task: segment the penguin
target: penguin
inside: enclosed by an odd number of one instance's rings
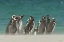
[[[13,32],[14,28],[15,28],[16,28],[14,34],[19,34],[20,31],[22,26],[22,19],[24,15],[19,16],[15,15],[13,15],[10,20],[10,21],[7,26],[6,30],[6,34],[9,34]],[[14,27],[14,26],[15,26],[16,27]]]
[[[46,30],[46,34],[52,34],[54,30],[56,25],[56,21],[55,20],[57,19],[53,18],[52,19],[50,23],[49,23]]]
[[[16,15],[13,15],[10,20],[10,22],[8,24],[6,29],[6,34],[15,34],[13,33],[14,32],[13,29],[14,29],[14,27],[16,27],[16,24],[15,24],[17,22],[15,18],[16,17]],[[12,25],[15,24],[15,26]],[[15,23],[14,22],[15,22]],[[16,30],[16,29],[15,29]]]
[[[45,32],[46,26],[46,22],[45,18],[47,17],[43,16],[42,17],[41,21],[40,19],[37,27],[38,29],[38,34],[37,32],[38,35],[46,33]]]
[[[21,32],[22,26],[22,17],[23,19],[24,15],[19,15],[21,16],[16,16],[17,22],[17,29],[16,34],[19,34]]]
[[[31,15],[30,17],[27,21],[26,25],[24,29],[25,30],[25,34],[31,34],[34,27],[34,19]]]

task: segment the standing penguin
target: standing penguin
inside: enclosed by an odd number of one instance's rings
[[[45,32],[46,26],[46,22],[45,18],[47,17],[43,16],[42,17],[41,21],[40,19],[37,27],[38,32],[36,33],[39,34],[44,34]]]
[[[31,15],[30,17],[27,21],[27,23],[24,29],[25,34],[31,34],[32,30],[34,27],[34,19]]]
[[[6,29],[6,34],[15,34],[16,29],[17,31],[16,22],[17,22],[15,18],[17,17],[14,15],[11,17],[9,24],[8,22],[8,25]]]
[[[17,25],[16,27],[17,23],[17,20],[15,19],[16,20],[12,20],[12,25],[10,29],[9,27],[9,33],[11,34],[15,34],[17,30]]]
[[[46,17],[46,30],[49,28],[48,27],[48,26],[50,22],[50,16],[48,14]],[[45,30],[45,34],[46,32]]]
[[[51,22],[49,23],[46,30],[46,34],[52,34],[54,30],[56,24],[55,19],[56,18],[52,18]]]
[[[15,30],[13,29],[16,28],[14,34],[19,34],[22,24],[21,18],[22,19],[24,15],[21,16],[13,15],[11,18],[9,23],[6,29],[6,34],[10,34],[11,31],[11,33]],[[15,26],[16,27],[14,27],[14,26]]]
[[[19,16],[16,16],[17,22],[17,29],[16,34],[19,34],[22,28],[22,18],[25,16],[23,15]]]

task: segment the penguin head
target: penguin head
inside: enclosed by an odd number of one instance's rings
[[[24,16],[25,15],[20,15],[21,20]]]
[[[13,15],[12,18],[15,18],[16,16],[17,15]]]
[[[54,23],[56,19],[54,18],[52,18],[52,20]]]
[[[46,18],[45,16],[42,16],[42,20]]]
[[[49,17],[49,15],[46,16]]]
[[[29,19],[30,20],[34,21],[34,19],[31,15]]]

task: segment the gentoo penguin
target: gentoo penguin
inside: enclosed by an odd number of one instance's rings
[[[27,21],[27,23],[24,29],[26,35],[27,34],[31,34],[32,30],[34,27],[34,19],[31,15],[30,17]]]
[[[46,30],[46,34],[52,34],[54,30],[56,24],[55,19],[56,18],[52,18],[51,22],[49,23]]]
[[[38,33],[36,34],[44,34],[45,32],[46,26],[46,22],[45,18],[47,17],[43,16],[42,17],[41,21],[40,19],[37,27],[38,29]]]
[[[10,20],[10,22],[9,22],[7,27],[6,30],[6,34],[15,34],[16,29],[17,30],[16,26],[16,22],[17,22],[15,18],[17,16],[13,15]],[[14,24],[15,24],[15,25],[14,26]]]

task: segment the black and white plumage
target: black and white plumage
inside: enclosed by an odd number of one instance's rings
[[[35,34],[44,34],[45,33],[46,25],[46,21],[44,16],[43,15],[41,21],[40,19],[38,25],[36,31],[37,29],[37,33]]]
[[[16,16],[17,22],[17,29],[16,33],[19,34],[21,32],[22,26],[22,18],[25,16],[23,15],[19,16]]]
[[[56,22],[55,23],[55,18],[52,18],[51,22],[49,23],[46,30],[46,34],[52,34],[55,28]]]
[[[48,14],[46,17],[46,29],[47,31],[48,26],[50,22],[50,16]],[[45,34],[46,32],[45,30]]]
[[[15,16],[14,14],[11,18],[9,23],[8,24],[8,25],[6,29],[6,34],[15,34],[15,33],[17,29],[16,25],[17,19],[16,21]]]
[[[31,15],[30,17],[27,21],[27,23],[24,29],[25,34],[31,34],[32,32],[33,27],[34,29],[34,19]]]
[[[48,25],[50,23],[50,19],[49,15],[45,16],[47,17],[46,25]]]
[[[47,15],[47,22],[45,19],[46,17],[42,16],[42,17],[41,21],[40,19],[38,25],[35,29],[34,27],[35,27],[34,19],[31,15],[30,17],[27,21],[26,25],[24,29],[25,34],[30,34],[34,33],[35,35],[38,34],[45,34],[43,33],[48,34],[52,34],[55,28],[56,22],[55,23],[55,18],[52,18],[51,22],[50,19],[49,15]],[[22,19],[24,15],[19,16],[15,15],[13,15],[10,20],[10,21],[7,26],[6,30],[6,34],[19,34],[22,28]]]
[[[13,15],[11,18],[9,23],[6,29],[6,34],[16,34],[17,33],[18,34],[22,25],[22,23],[21,19],[22,19],[24,15],[20,16]],[[12,33],[13,32],[15,33]]]

